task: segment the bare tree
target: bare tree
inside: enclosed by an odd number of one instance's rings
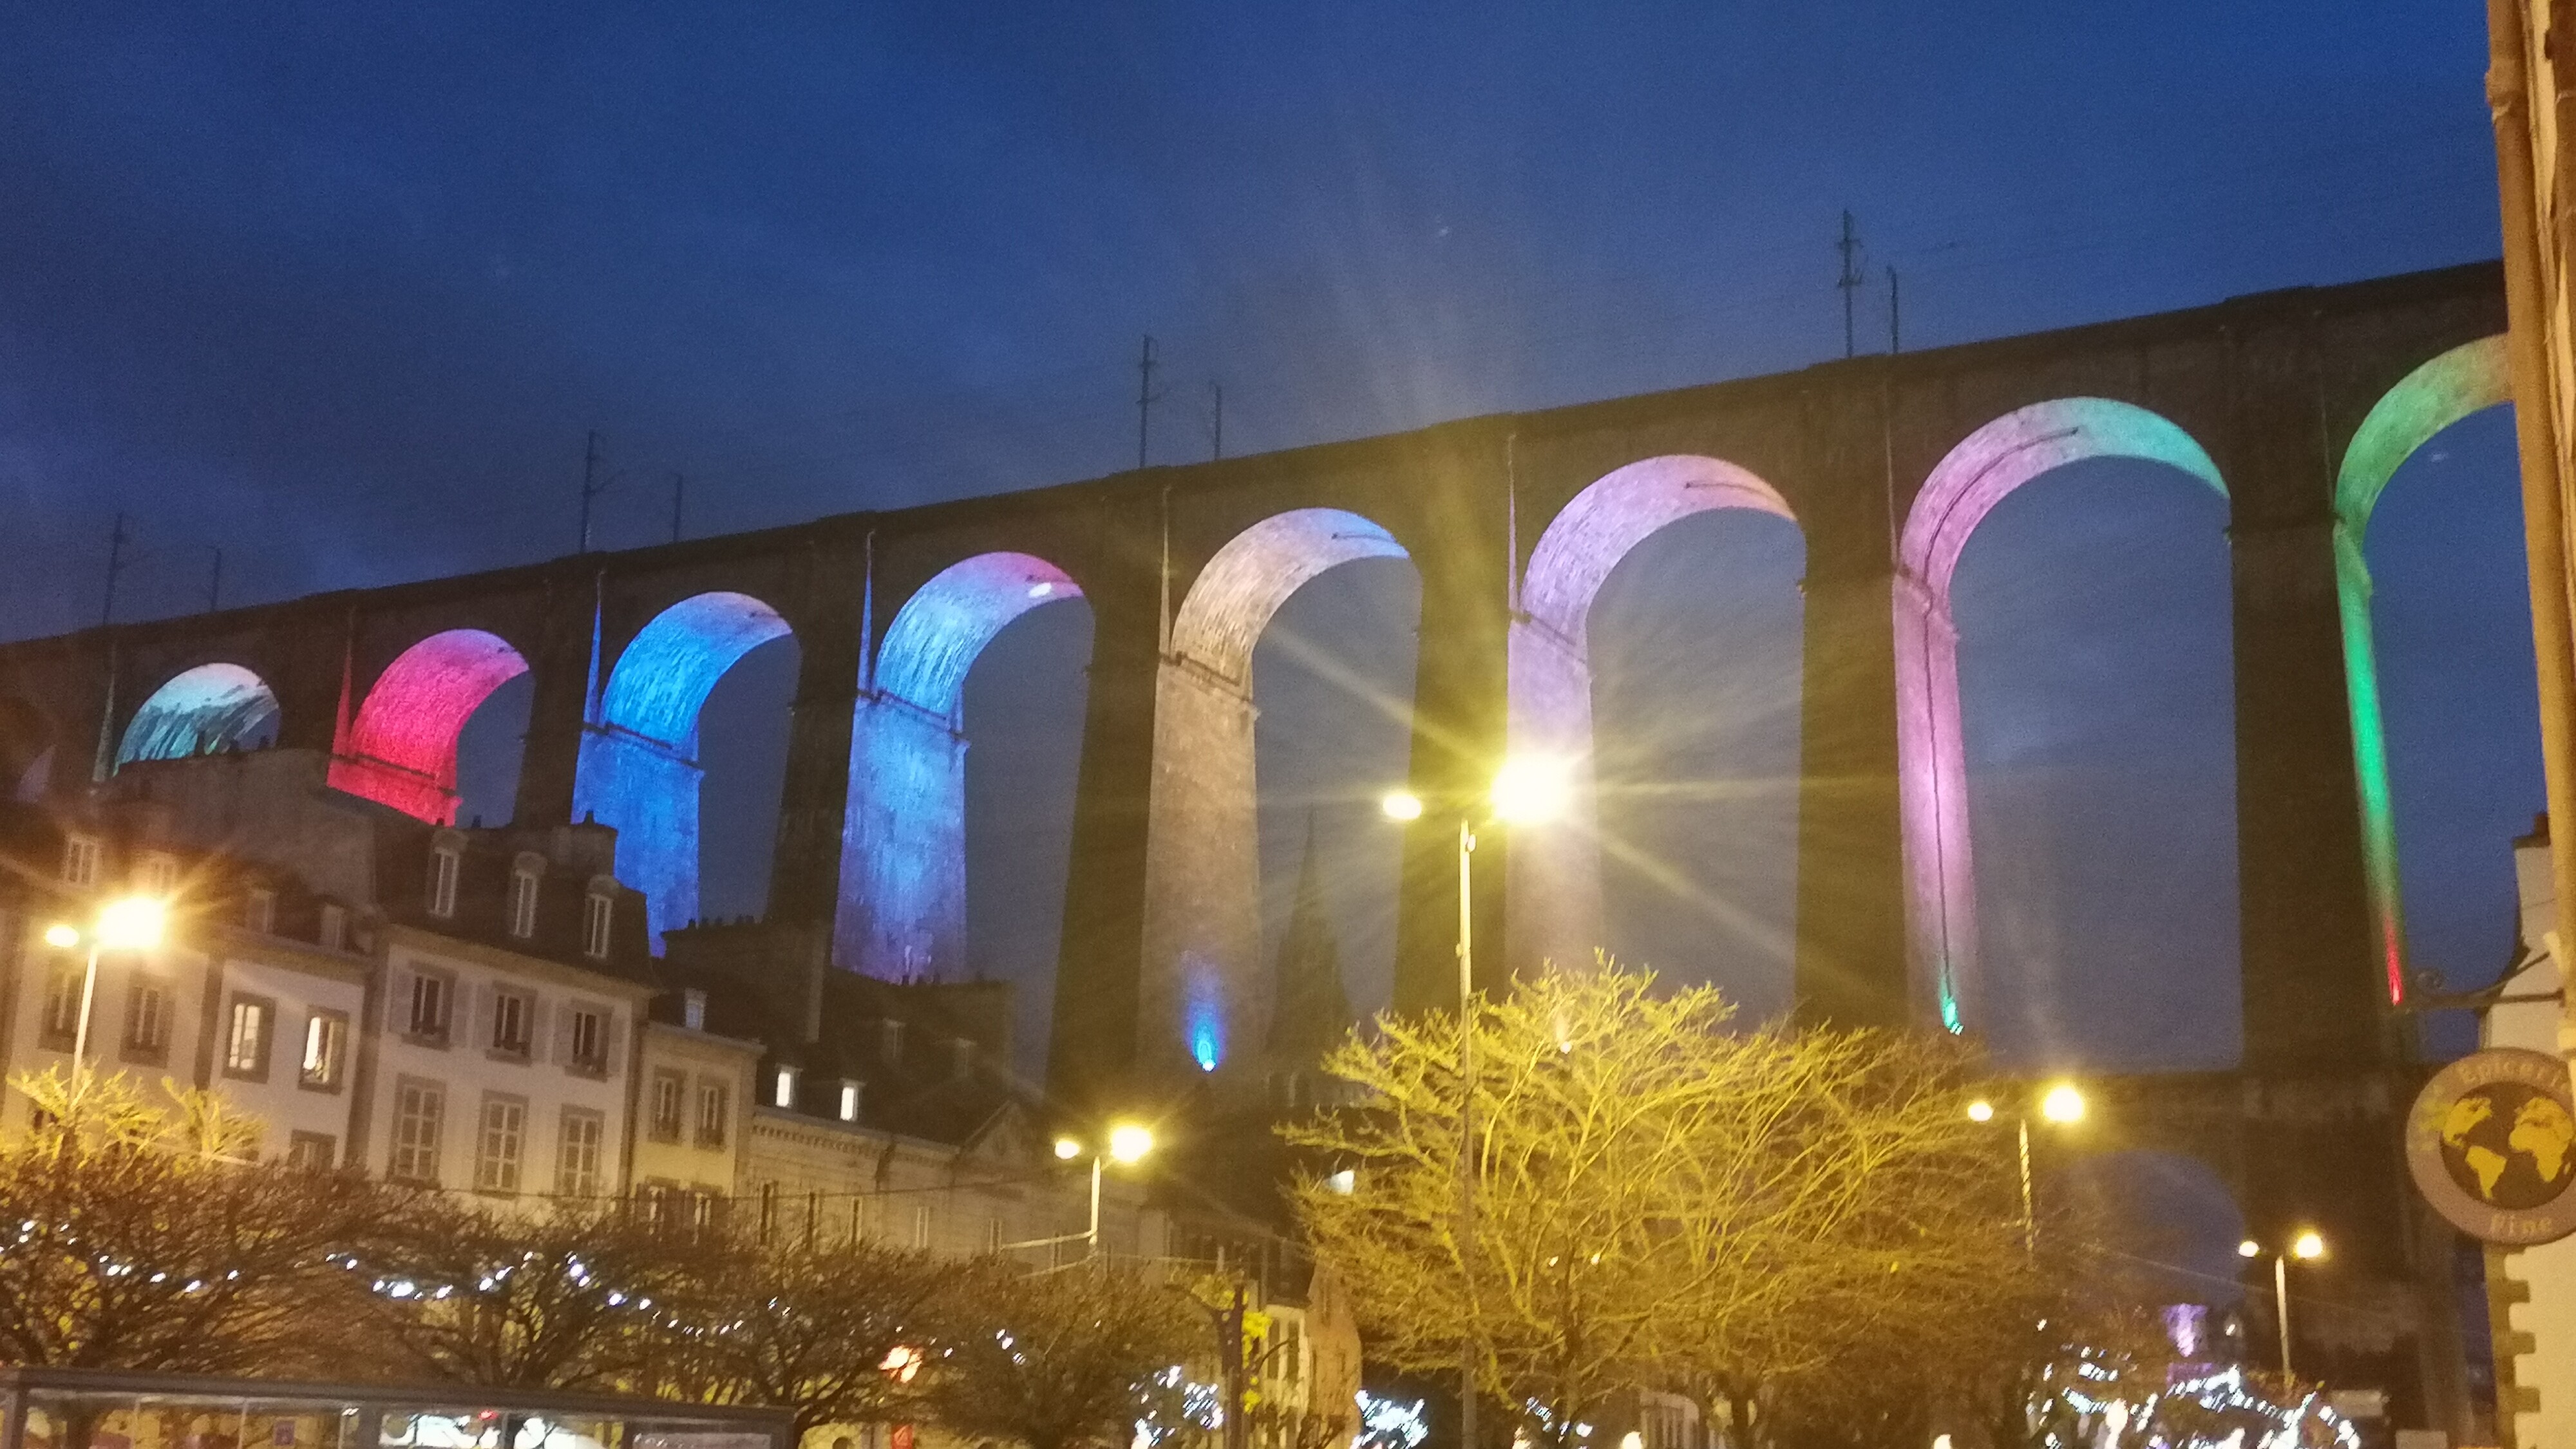
[[[705,1274],[678,1293],[655,1374],[661,1391],[697,1402],[766,1404],[793,1408],[799,1436],[824,1425],[885,1422],[903,1418],[916,1401],[916,1377],[935,1341],[940,1307],[970,1283],[971,1270],[964,1264],[860,1241],[829,1246],[742,1247],[722,1273]]]
[[[0,1148],[0,1361],[19,1364],[184,1372],[316,1370],[329,1335],[314,1304],[326,1294],[336,1249],[377,1232],[387,1211],[379,1193],[354,1175],[312,1173],[241,1161],[255,1128],[200,1094],[164,1084],[170,1105],[152,1102],[123,1074],[104,1077],[85,1071],[17,1076],[11,1084],[41,1112],[36,1130]]]
[[[1176,1386],[1175,1370],[1203,1354],[1204,1318],[1183,1293],[1148,1278],[1089,1266],[1022,1277],[1002,1263],[986,1263],[952,1300],[941,1354],[924,1380],[926,1403],[940,1424],[972,1442],[1022,1445],[1029,1449],[1116,1449],[1131,1439],[1133,1426]]]

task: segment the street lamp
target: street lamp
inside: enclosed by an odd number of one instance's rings
[[[1472,1099],[1476,1068],[1471,1022],[1472,993],[1472,853],[1475,848],[1478,810],[1460,801],[1457,838],[1458,900],[1457,962],[1461,1089],[1460,1117],[1459,1208],[1462,1263],[1474,1240],[1474,1189]],[[1541,756],[1514,756],[1503,761],[1483,801],[1485,824],[1538,824],[1563,814],[1571,792],[1569,762]],[[1461,1449],[1476,1449],[1477,1347],[1471,1342],[1462,1350],[1460,1414]],[[1422,796],[1398,790],[1382,797],[1381,810],[1391,821],[1420,821],[1427,809]]]
[[[1136,1123],[1120,1123],[1111,1127],[1104,1145],[1091,1151],[1089,1212],[1088,1227],[1085,1235],[1087,1257],[1096,1257],[1098,1253],[1104,1161],[1113,1161],[1121,1165],[1131,1165],[1141,1160],[1152,1151],[1154,1144],[1151,1130]],[[1069,1161],[1082,1156],[1087,1149],[1083,1142],[1071,1136],[1061,1136],[1054,1142],[1054,1152],[1058,1159]]]
[[[2291,1333],[2289,1317],[2286,1268],[2288,1260],[2314,1261],[2325,1257],[2327,1249],[2322,1236],[2312,1228],[2298,1231],[2285,1249],[2272,1251],[2282,1372],[2285,1382],[2291,1380]],[[2266,1249],[2254,1239],[2246,1239],[2237,1246],[2240,1257],[2251,1260],[2264,1256]]]
[[[168,905],[159,897],[136,895],[109,901],[100,911],[94,925],[86,932],[68,923],[55,923],[46,929],[43,938],[47,945],[62,951],[87,945],[86,961],[73,1050],[75,1078],[87,1066],[87,1043],[92,1015],[99,959],[102,950],[147,950],[159,945],[166,934]]]
[[[2018,1145],[2020,1187],[2026,1256],[2035,1256],[2035,1203],[2028,1107],[2023,1103],[2012,1106]],[[2061,1126],[2070,1126],[2083,1120],[2087,1105],[2080,1089],[2071,1082],[2059,1082],[2048,1087],[2038,1098],[2038,1112],[2045,1121]],[[1968,1103],[1967,1114],[1970,1120],[1981,1124],[1993,1121],[1999,1109],[1991,1099],[1979,1098]]]

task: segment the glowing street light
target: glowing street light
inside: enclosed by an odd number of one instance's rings
[[[2327,1246],[2320,1233],[2312,1229],[2302,1229],[2295,1234],[2286,1250],[2272,1252],[2282,1374],[2285,1381],[2291,1378],[2291,1339],[2287,1287],[2287,1262],[2293,1258],[2303,1261],[2315,1261],[2326,1256]],[[2248,1238],[2237,1246],[2240,1257],[2251,1260],[2264,1256],[2266,1250],[2258,1241]]]
[[[137,951],[157,948],[167,933],[168,903],[157,897],[136,895],[111,900],[100,911],[94,926],[86,932],[66,922],[48,926],[42,937],[48,946],[64,951],[84,945],[88,946],[73,1049],[75,1077],[87,1064],[87,1043],[92,1016],[99,957],[102,949]]]
[[[1408,822],[1420,819],[1426,807],[1419,796],[1407,791],[1391,791],[1381,798],[1381,810],[1387,818],[1401,822]]]
[[[1096,1256],[1100,1222],[1104,1161],[1114,1161],[1121,1165],[1132,1165],[1149,1155],[1154,1146],[1153,1134],[1146,1126],[1132,1122],[1113,1124],[1108,1133],[1104,1150],[1092,1150],[1081,1140],[1068,1135],[1058,1137],[1053,1144],[1055,1156],[1060,1160],[1070,1161],[1091,1150],[1089,1223],[1085,1234],[1086,1256]]]
[[[1489,793],[1494,819],[1513,824],[1544,823],[1562,816],[1571,798],[1570,767],[1567,761],[1550,757],[1522,756],[1508,759],[1497,774]]]
[[[2013,1108],[2017,1139],[2026,1255],[2035,1255],[2035,1199],[2027,1097]],[[2068,1127],[2084,1119],[2087,1103],[2080,1089],[2071,1082],[2061,1081],[2048,1087],[2038,1098],[2039,1115],[2047,1122]],[[1993,1100],[1979,1097],[1968,1102],[1965,1113],[1972,1122],[1983,1124],[1993,1121],[2000,1110]]]

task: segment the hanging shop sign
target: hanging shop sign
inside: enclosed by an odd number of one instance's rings
[[[2406,1131],[2406,1156],[2418,1189],[2446,1219],[2473,1238],[2506,1246],[2531,1246],[2576,1234],[2576,1101],[2571,1101],[2569,1063],[2545,1053],[2498,1047],[2478,1052],[2446,1066],[2427,1083],[2411,1108]]]

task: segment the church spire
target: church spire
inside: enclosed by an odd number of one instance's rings
[[[1314,821],[1310,811],[1298,878],[1276,965],[1274,1008],[1267,1047],[1283,1065],[1308,1066],[1342,1039],[1353,1019],[1339,970],[1338,951],[1327,917],[1320,883]]]

